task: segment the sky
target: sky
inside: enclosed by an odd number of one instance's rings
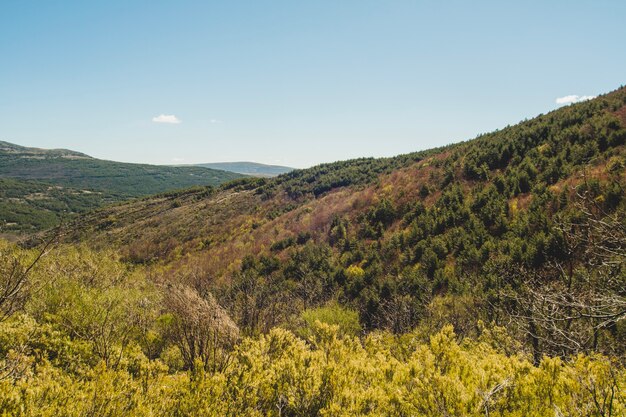
[[[170,1],[110,0],[104,1],[0,0],[0,139],[26,146],[75,149],[101,159],[160,164],[179,164],[230,161],[252,161],[303,168],[320,163],[359,157],[391,156],[462,141],[576,101],[602,94],[626,84],[625,24],[626,2],[620,1],[370,1],[366,0],[266,1]]]

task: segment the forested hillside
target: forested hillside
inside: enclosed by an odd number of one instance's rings
[[[61,228],[30,239],[30,249],[4,244],[0,248],[0,408],[8,415],[162,415],[339,416],[343,415],[508,416],[618,416],[626,413],[626,323],[626,87],[590,101],[571,105],[463,143],[393,158],[352,160],[295,171],[273,178],[246,178],[220,185],[167,193],[100,209],[76,219]]]
[[[11,233],[30,232],[52,228],[57,225],[63,216],[67,217],[74,213],[84,212],[118,200],[119,196],[86,190],[79,190],[57,186],[46,182],[0,178],[0,233]]]
[[[85,217],[67,231],[72,239],[85,240],[97,247],[117,245],[126,260],[133,263],[166,266],[169,274],[193,279],[193,285],[215,294],[243,330],[254,334],[284,322],[303,309],[335,301],[355,309],[365,330],[388,329],[400,334],[432,319],[440,324],[450,322],[461,335],[474,335],[476,319],[508,325],[533,353],[537,362],[543,354],[559,355],[596,351],[622,354],[625,333],[620,321],[624,311],[622,266],[612,255],[621,256],[624,243],[624,194],[626,122],[626,89],[622,89],[589,102],[569,106],[456,146],[386,159],[364,159],[323,165],[270,179],[247,179],[222,186],[167,195],[106,209]],[[565,300],[586,298],[582,306],[569,305]],[[571,309],[584,308],[571,317]],[[543,299],[545,293],[556,299]]]
[[[61,220],[75,214],[116,202],[197,185],[217,185],[243,176],[230,172],[198,167],[171,167],[121,163],[96,159],[84,154],[69,150],[28,148],[0,141],[0,233],[18,233],[38,231],[57,225]]]

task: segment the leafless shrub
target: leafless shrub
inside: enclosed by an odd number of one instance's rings
[[[186,366],[190,369],[195,369],[199,362],[206,370],[214,372],[222,370],[228,365],[230,358],[230,350],[239,337],[239,329],[233,321],[210,293],[202,297],[192,288],[179,285],[172,285],[167,288],[164,300],[165,307],[173,316],[169,335],[181,352]]]
[[[587,192],[577,192],[576,208],[579,215],[566,219],[556,218],[556,231],[562,235],[565,243],[563,250],[566,256],[559,260],[552,260],[540,270],[532,270],[519,266],[500,273],[520,283],[518,288],[501,290],[501,305],[512,319],[512,324],[520,331],[526,334],[531,341],[535,362],[540,362],[542,354],[554,354],[565,356],[581,352],[604,351],[612,346],[619,348],[619,343],[602,343],[603,338],[614,338],[617,332],[617,325],[626,318],[626,223],[619,213],[606,213]],[[615,354],[624,352],[604,352]]]
[[[47,241],[32,260],[28,260],[13,246],[6,246],[0,247],[0,321],[5,320],[21,308],[30,295],[33,290],[33,286],[29,276],[30,272],[40,260],[48,251],[52,244],[56,239],[56,235]]]

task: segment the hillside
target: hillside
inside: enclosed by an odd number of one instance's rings
[[[506,325],[525,342],[538,362],[541,355],[593,350],[622,352],[626,333],[620,318],[624,313],[624,270],[601,265],[623,265],[626,151],[626,89],[621,89],[591,101],[572,105],[450,147],[384,159],[359,159],[296,171],[271,179],[244,179],[218,188],[172,194],[107,208],[85,216],[68,228],[68,239],[90,242],[93,247],[118,246],[127,262],[165,265],[168,276],[185,277],[198,287],[215,294],[241,328],[249,332],[263,331],[284,322],[300,310],[335,300],[358,311],[364,329],[382,328],[404,333],[421,323],[434,329],[450,321],[461,335],[476,334],[476,319]],[[577,295],[603,307],[602,311],[583,311],[567,324],[568,333],[560,325],[566,312],[544,311],[538,295],[558,291],[553,300]],[[613,235],[606,247],[592,243],[606,235],[608,227]],[[585,318],[595,316],[608,318],[601,326]],[[614,301],[606,306],[599,300],[609,293]]]
[[[74,189],[37,181],[0,178],[0,234],[5,233],[13,234],[30,232],[47,229],[56,226],[62,218],[67,217],[74,213],[84,212],[120,200],[117,196],[100,192]]]
[[[198,167],[173,167],[123,163],[100,160],[78,152],[61,149],[50,150],[24,147],[0,141],[0,232],[18,232],[40,230],[56,225],[62,217],[96,208],[108,204],[172,190],[197,186],[214,186],[243,176],[229,172]]]
[[[272,177],[293,171],[295,169],[289,167],[274,165],[269,165],[251,162],[220,162],[218,163],[210,163],[196,164],[196,166],[227,171],[257,177]]]
[[[166,191],[199,185],[216,185],[242,176],[228,172],[198,167],[177,167],[124,163],[96,159],[76,152],[61,150],[46,150],[22,147],[2,142],[0,146],[0,177],[7,178],[43,181],[58,185],[95,191],[104,191],[126,197],[138,197]]]

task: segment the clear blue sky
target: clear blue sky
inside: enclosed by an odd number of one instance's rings
[[[626,1],[369,1],[111,1],[4,0],[0,8],[0,139],[28,146],[72,148],[104,159],[165,164],[247,160],[300,167],[361,156],[389,156],[464,140],[556,108],[556,97],[597,95],[626,84]],[[155,119],[181,123],[156,123]]]

